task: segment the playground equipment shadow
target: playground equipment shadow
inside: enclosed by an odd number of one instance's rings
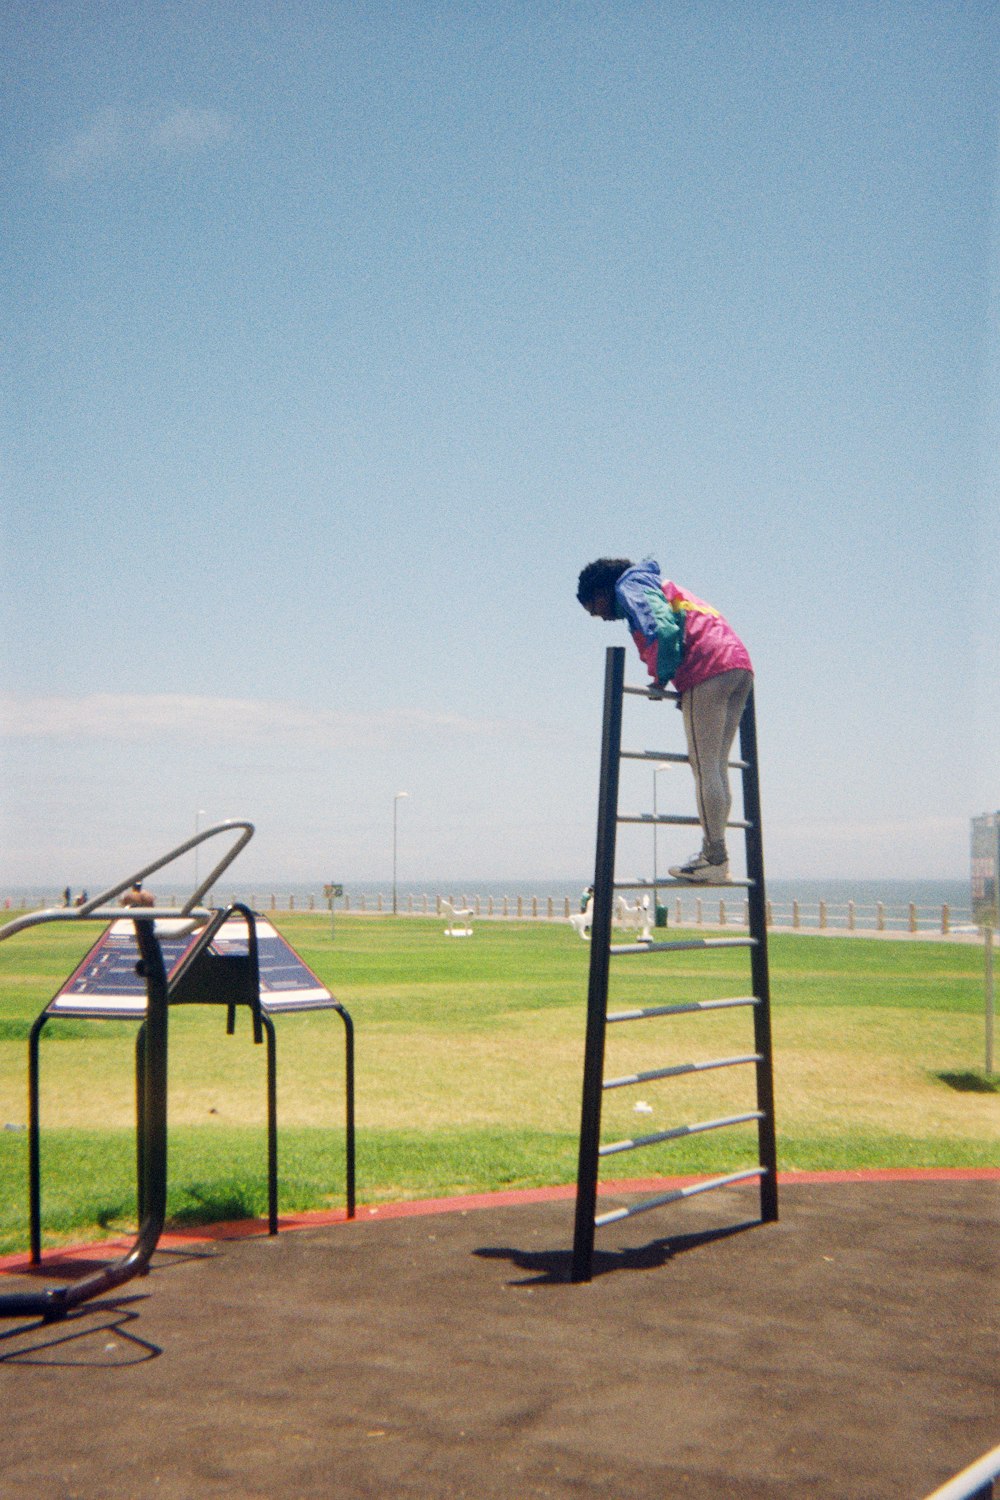
[[[419,1497],[423,1500],[605,1497],[752,1500],[917,1500],[996,1444],[1000,1172],[991,1177],[782,1183],[780,1222],[759,1226],[755,1188],[738,1186],[600,1232],[591,1284],[570,1284],[573,1202],[537,1194],[480,1208],[399,1217],[361,1212],[354,1222],[223,1242],[168,1242],[146,1278],[84,1306],[61,1323],[0,1324],[0,1385],[6,1418],[1,1494],[8,1500],[276,1497]],[[19,1270],[2,1277],[4,1291],[39,1285],[39,1276]],[[73,1271],[66,1261],[43,1268],[64,1282]]]

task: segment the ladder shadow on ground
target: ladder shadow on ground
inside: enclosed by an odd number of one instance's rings
[[[594,1250],[591,1275],[595,1278],[617,1272],[654,1270],[661,1268],[679,1255],[762,1226],[759,1217],[717,1228],[655,1239],[644,1245],[615,1250]],[[573,1253],[571,1249],[543,1250],[533,1251],[510,1246],[479,1247],[472,1253],[483,1259],[509,1260],[513,1266],[529,1274],[509,1281],[512,1286],[566,1285],[572,1282]]]

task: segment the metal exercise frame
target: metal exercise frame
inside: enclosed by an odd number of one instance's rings
[[[273,1025],[261,1009],[255,930],[252,914],[240,906],[214,912],[198,904],[255,833],[252,823],[233,820],[209,827],[77,908],[50,908],[17,918],[0,928],[0,942],[38,924],[63,921],[133,922],[139,955],[138,969],[146,984],[145,1018],[136,1041],[136,1063],[138,1189],[140,1224],[134,1244],[120,1259],[68,1286],[46,1288],[38,1292],[0,1295],[0,1317],[40,1317],[47,1322],[62,1318],[82,1303],[145,1272],[162,1233],[166,1211],[168,1007],[172,1003],[219,1003],[228,1005],[228,1031],[233,1032],[237,1003],[251,1007],[255,1042],[268,1037],[269,1192],[272,1233],[276,1228],[275,1046]],[[126,908],[110,904],[125,891],[209,839],[228,832],[240,835],[181,908]],[[38,1038],[47,1015],[45,1011],[33,1028],[29,1045],[30,1176],[32,1261],[41,1254],[38,1209],[40,1173],[38,1122]],[[348,1144],[348,1217],[354,1214],[353,1026],[345,1009],[334,1001],[344,1021],[347,1040]],[[226,920],[237,911],[247,916],[248,950],[247,955],[210,955],[208,949]],[[172,936],[198,934],[175,974],[168,980],[157,922],[170,920]],[[211,994],[212,981],[221,981],[220,993]]]
[[[749,917],[748,938],[704,938],[612,944],[612,922],[616,889],[656,891],[653,881],[615,882],[617,827],[620,823],[699,825],[697,816],[659,815],[621,816],[618,810],[620,761],[624,758],[651,762],[688,761],[686,754],[622,751],[623,694],[636,694],[652,700],[677,700],[677,693],[624,685],[625,648],[613,647],[607,651],[585,1051],[572,1275],[574,1283],[591,1280],[595,1229],[665,1204],[752,1178],[759,1179],[761,1221],[778,1219],[772,1052],[764,874],[754,701],[751,691],[740,725],[740,761],[729,763],[742,773],[743,818],[727,825],[745,830],[747,881],[724,884],[746,886]],[[595,1216],[600,1159],[639,1147],[757,1121],[759,1165],[666,1192],[627,1208]],[[728,1117],[689,1124],[635,1139],[602,1146],[601,1113],[604,1090],[752,1062],[755,1068],[757,1109]],[[664,1016],[702,1013],[737,1007],[753,1008],[754,1050],[735,1057],[663,1067],[610,1080],[603,1077],[607,1025]],[[733,947],[750,949],[752,996],[649,1006],[607,1013],[611,957]],[[692,888],[684,882],[657,880],[655,886]]]
[[[227,1010],[227,1035],[234,1035],[236,1007],[244,1006],[250,1009],[254,1044],[266,1041],[266,1079],[268,1220],[269,1234],[278,1233],[278,1190],[276,1032],[262,1000],[255,913],[239,902],[224,908],[216,909],[194,945],[166,980],[169,1006],[197,1004],[224,1006]],[[49,1021],[63,1019],[109,1019],[113,1013],[98,1007],[89,1011],[73,1010],[59,1015],[52,1001],[34,1022],[29,1037],[29,1214],[31,1263],[41,1263],[40,1044],[41,1032]],[[345,1006],[332,999],[298,1008],[337,1010],[345,1027],[346,1077],[346,1185],[347,1217],[355,1217],[354,1026]],[[147,1016],[143,1013],[135,1045],[137,1178],[138,1214],[142,1218],[144,1201],[144,1099]],[[247,954],[216,953],[211,946],[233,916],[242,917],[247,929]],[[114,1018],[134,1019],[135,1011]]]

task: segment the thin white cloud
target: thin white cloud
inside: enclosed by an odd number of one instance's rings
[[[51,176],[58,180],[88,177],[103,171],[127,169],[192,154],[223,142],[231,136],[234,128],[231,118],[215,110],[175,106],[161,111],[126,111],[116,107],[108,107],[100,111],[86,124],[51,151],[48,164]]]
[[[151,123],[148,134],[150,145],[162,151],[173,154],[198,150],[226,140],[231,136],[233,127],[230,119],[214,110],[177,107],[162,119]]]
[[[448,734],[476,738],[523,729],[510,723],[416,710],[397,710],[368,714],[318,710],[295,704],[263,700],[171,694],[94,694],[78,696],[34,696],[0,695],[0,737],[12,740],[37,739],[62,742],[77,739],[132,743],[170,736],[226,743],[272,740],[279,735],[283,741],[338,746],[384,743],[391,738]]]

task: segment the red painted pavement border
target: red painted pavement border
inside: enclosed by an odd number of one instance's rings
[[[554,1186],[492,1192],[423,1200],[409,1200],[359,1207],[354,1222],[395,1219],[536,1203],[573,1200],[576,1190],[575,1183]],[[1000,1167],[936,1168],[839,1169],[808,1171],[779,1171],[778,1184],[787,1188],[800,1184],[833,1183],[976,1181],[1000,1181]],[[132,1242],[132,1238],[55,1248],[44,1254],[41,1266],[33,1267],[26,1252],[0,1257],[0,1274],[82,1274],[126,1251]],[[189,1248],[195,1244],[263,1236],[268,1232],[266,1219],[232,1221],[164,1232],[159,1239],[159,1250]],[[664,1191],[700,1180],[704,1173],[678,1177],[661,1177],[600,1183],[598,1190],[601,1197]],[[345,1209],[313,1211],[279,1218],[280,1232],[348,1223]]]

